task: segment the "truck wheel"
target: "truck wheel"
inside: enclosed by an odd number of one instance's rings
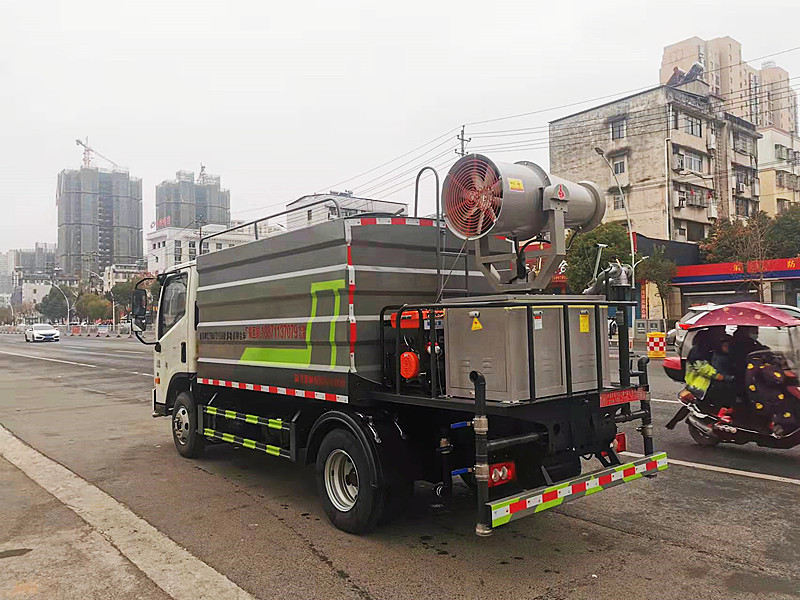
[[[172,430],[174,443],[179,453],[183,456],[189,458],[195,458],[201,455],[205,446],[205,438],[197,433],[197,411],[195,402],[190,392],[182,392],[177,397],[173,407],[172,420]]]
[[[720,443],[721,440],[716,435],[707,433],[701,430],[692,424],[688,423],[689,432],[694,441],[701,446],[708,447],[713,447]]]
[[[342,429],[335,429],[326,435],[321,444],[316,459],[316,475],[318,491],[325,511],[329,519],[337,528],[350,533],[359,534],[371,531],[381,518],[385,502],[385,497],[382,484],[376,489],[370,485],[369,464],[364,449],[352,433]]]

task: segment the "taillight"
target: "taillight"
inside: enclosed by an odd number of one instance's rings
[[[507,483],[516,479],[515,463],[512,461],[490,464],[489,475],[489,480],[488,485],[491,487]]]
[[[612,447],[616,453],[627,451],[627,436],[625,432],[621,432],[616,434],[615,438],[612,443]]]
[[[688,330],[690,327],[690,325],[686,323],[679,323],[677,324],[678,328],[679,328],[683,330]]]

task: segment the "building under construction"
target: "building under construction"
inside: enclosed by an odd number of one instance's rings
[[[141,179],[131,177],[127,171],[122,169],[107,170],[91,166],[83,166],[78,170],[67,169],[59,172],[57,188],[58,222],[58,264],[63,274],[79,275],[83,279],[89,277],[91,272],[101,274],[109,265],[138,263],[142,258],[142,188]]]
[[[156,229],[169,227],[186,228],[196,228],[203,224],[218,224],[230,227],[230,191],[221,188],[219,176],[207,174],[202,167],[196,179],[194,173],[189,171],[177,171],[175,180],[166,180],[156,186]]]

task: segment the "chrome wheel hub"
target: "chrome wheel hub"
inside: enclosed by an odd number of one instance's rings
[[[186,445],[188,443],[190,434],[190,425],[189,414],[185,406],[180,406],[173,416],[173,429],[176,440],[182,445]]]
[[[357,500],[359,488],[359,479],[356,467],[352,459],[344,450],[336,449],[328,457],[325,464],[324,473],[325,486],[328,497],[336,509],[342,512],[347,512],[352,509]]]

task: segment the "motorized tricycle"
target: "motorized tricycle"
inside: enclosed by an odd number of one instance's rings
[[[670,430],[685,420],[692,438],[701,446],[714,446],[720,443],[746,444],[753,442],[760,446],[782,449],[800,446],[800,383],[796,370],[800,365],[800,321],[775,307],[753,302],[743,302],[720,307],[711,311],[693,324],[681,349],[681,356],[666,358],[663,363],[664,372],[673,380],[684,382],[690,349],[698,344],[701,335],[708,348],[714,348],[725,335],[734,333],[732,353],[736,354],[738,341],[741,360],[730,361],[731,372],[711,383],[707,392],[701,393],[687,385],[678,396],[683,405],[666,425]]]

